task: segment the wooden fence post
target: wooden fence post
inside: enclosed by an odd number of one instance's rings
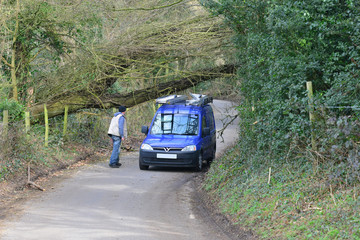
[[[100,113],[97,117],[97,120],[94,127],[94,131],[96,134],[97,135],[98,135],[98,131],[101,127],[102,120],[102,116]]]
[[[2,152],[1,150],[0,153],[5,154],[2,156],[6,156],[8,154],[9,150],[8,132],[9,122],[9,115],[8,110],[4,110],[3,113],[3,117],[2,136],[0,136],[0,139],[4,141],[2,141],[4,145],[0,148],[2,148]],[[0,132],[1,134],[1,130]],[[1,158],[0,160],[1,162]]]
[[[8,132],[9,118],[8,110],[4,110],[3,113],[3,124],[4,134],[4,138],[5,140],[8,136]]]
[[[48,140],[49,130],[48,117],[48,113],[47,108],[45,103],[44,106],[44,110],[45,126],[45,147],[48,147]]]
[[[311,130],[311,138],[312,150],[316,151],[317,150],[316,143],[316,135],[314,130],[315,124],[314,106],[313,99],[313,88],[311,80],[306,83],[308,94],[309,101],[308,99],[309,107],[309,115]]]
[[[67,105],[65,105],[64,120],[63,135],[64,138],[66,135],[67,128],[68,118],[68,112],[69,106]]]
[[[25,113],[25,129],[26,135],[30,130],[30,112],[27,110]]]
[[[255,116],[255,104],[254,100],[252,100],[251,109],[253,116]],[[254,121],[251,127],[252,128],[252,132],[255,132],[255,124],[257,124],[257,121],[255,117],[253,119]]]

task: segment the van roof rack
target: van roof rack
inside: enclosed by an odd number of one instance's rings
[[[184,105],[187,99],[187,96],[183,95],[170,95],[168,96],[161,97],[156,99],[156,103],[159,104],[167,104],[171,105],[179,103],[184,103]]]
[[[171,105],[180,104],[185,105],[202,106],[213,102],[213,98],[209,96],[201,94],[194,94],[190,93],[190,97],[191,95],[192,99],[187,99],[189,98],[185,95],[170,95],[162,97],[156,99],[156,104],[167,104]]]
[[[198,94],[194,94],[190,93],[190,95],[192,98],[191,100],[187,100],[187,105],[191,105],[202,106],[213,102],[213,97],[207,96],[208,95]]]

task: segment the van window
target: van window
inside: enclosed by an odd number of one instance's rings
[[[157,135],[163,135],[167,134],[172,135],[197,135],[199,130],[199,122],[198,118],[199,118],[197,114],[164,114],[158,113],[155,118],[153,125],[151,129],[150,134]]]
[[[202,132],[206,126],[207,128],[207,124],[205,115],[203,115],[202,120]],[[202,133],[203,135],[203,132]]]
[[[210,131],[214,130],[215,125],[214,122],[213,112],[211,108],[209,108],[209,114],[208,112],[209,119],[209,123]]]

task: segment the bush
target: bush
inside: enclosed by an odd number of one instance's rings
[[[22,119],[24,119],[24,111],[25,107],[14,100],[5,98],[5,99],[0,101],[0,119],[2,119],[4,110],[8,110],[9,112],[9,121],[18,121]]]

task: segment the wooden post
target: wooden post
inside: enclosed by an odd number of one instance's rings
[[[45,126],[45,147],[48,147],[48,140],[49,130],[48,117],[48,113],[47,108],[45,103],[44,106],[44,110]]]
[[[255,115],[254,111],[255,113],[255,104],[253,99],[252,103],[251,110],[253,114],[253,117]],[[256,131],[255,130],[255,125],[257,122],[258,121],[254,119],[256,118],[252,119],[255,120],[252,125],[252,132]]]
[[[5,140],[8,136],[8,132],[9,118],[8,110],[4,110],[3,113],[3,124],[4,134],[4,138]]]
[[[30,130],[30,113],[31,112],[27,111],[25,113],[25,129],[26,135]]]
[[[270,166],[269,170],[268,179],[268,185],[270,185],[271,179],[271,170],[272,170]]]
[[[99,137],[99,132],[101,132],[101,128],[102,124],[100,123],[104,122],[102,120],[102,114],[99,114],[97,117],[97,121],[95,125],[95,130],[94,132],[96,133],[96,137]]]
[[[3,142],[3,146],[0,147],[3,148],[1,152],[5,155],[4,156],[8,155],[9,151],[9,141],[7,141],[8,135],[9,119],[9,115],[8,110],[4,110],[3,113],[3,134],[0,138],[0,139],[4,141],[0,141]]]
[[[314,129],[315,121],[314,109],[313,96],[313,88],[311,80],[306,83],[308,94],[309,101],[308,99],[309,107],[309,115],[311,130],[311,138],[312,150],[316,151],[317,150],[316,145],[316,137]]]
[[[69,106],[67,105],[65,105],[64,120],[63,135],[64,139],[66,136],[67,127],[68,119],[68,112]]]

